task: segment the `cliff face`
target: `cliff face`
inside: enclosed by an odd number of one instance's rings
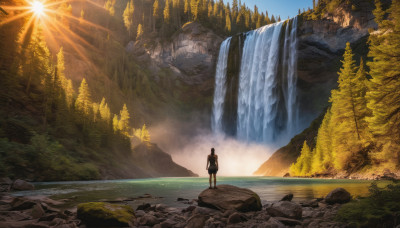
[[[219,47],[223,39],[210,30],[204,27],[200,23],[192,22],[182,26],[181,30],[174,35],[169,41],[161,41],[159,38],[152,41],[147,40],[134,42],[132,40],[127,46],[127,51],[137,56],[137,58],[145,62],[149,63],[153,71],[158,71],[164,68],[168,68],[171,69],[175,77],[181,78],[185,84],[192,85],[200,85],[214,78],[215,66],[218,56]]]
[[[372,13],[373,5],[365,1],[360,1],[355,11],[350,5],[342,4],[332,13],[324,15],[323,20],[300,20],[298,35],[299,40],[298,53],[298,97],[300,104],[300,111],[301,115],[307,115],[314,118],[321,114],[325,108],[329,105],[328,101],[331,90],[337,86],[337,73],[341,65],[340,61],[345,48],[346,42],[350,42],[356,57],[356,61],[359,62],[359,58],[367,55],[368,48],[366,43],[368,38],[368,29],[377,27],[376,23],[373,21],[374,17]],[[302,143],[306,140],[311,144],[315,143],[314,139],[322,119],[322,115],[314,121],[311,126],[296,136],[285,146],[276,151],[254,174],[266,176],[282,176],[287,173],[290,165],[295,162],[300,153]]]

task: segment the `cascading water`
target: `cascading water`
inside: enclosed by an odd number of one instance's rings
[[[226,92],[226,88],[225,84],[226,80],[227,64],[229,51],[230,43],[231,38],[227,38],[221,45],[216,69],[216,81],[214,94],[213,107],[212,130],[215,132],[222,133],[222,124],[223,106]]]
[[[290,138],[298,131],[298,107],[296,98],[297,72],[297,17],[288,21],[271,24],[245,34],[245,39],[241,55],[241,61],[238,84],[236,134],[237,138],[246,141],[254,141],[266,143],[275,143],[278,137]],[[219,133],[223,132],[222,126],[226,87],[226,70],[229,53],[230,37],[222,43],[218,60],[216,75],[216,84],[214,98],[213,117],[212,127],[213,131]]]

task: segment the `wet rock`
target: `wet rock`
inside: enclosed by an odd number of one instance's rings
[[[32,209],[31,214],[32,218],[37,219],[41,217],[45,214],[45,212],[41,205],[42,204],[37,203]]]
[[[140,221],[138,221],[140,225],[149,226],[153,226],[160,223],[156,217],[152,215],[147,214],[143,216],[138,220]]]
[[[223,217],[227,218],[232,214],[236,212],[233,210],[229,210],[225,211],[222,215]]]
[[[276,221],[277,220],[285,225],[294,226],[298,225],[302,225],[302,222],[298,220],[294,219],[287,218],[281,217],[275,217]]]
[[[269,228],[285,228],[286,226],[278,220],[272,217],[265,223],[264,223],[262,227]]]
[[[198,198],[198,202],[199,206],[203,206],[207,207],[214,208],[224,211],[229,210],[235,210],[243,212],[252,211],[256,211],[261,210],[262,206],[259,196],[251,190],[230,185],[219,185],[217,189],[207,189],[200,193]]]
[[[0,211],[0,221],[17,221],[28,220],[30,217],[31,216],[27,213],[22,212],[18,211]]]
[[[219,212],[219,211],[214,209],[202,207],[197,207],[193,210],[193,214],[201,214],[206,215],[215,214]]]
[[[293,194],[288,194],[284,196],[280,201],[291,201],[293,198]]]
[[[0,192],[7,192],[11,190],[11,187],[12,183],[11,179],[7,177],[2,177],[4,178],[0,178]]]
[[[186,228],[203,228],[205,224],[206,221],[208,220],[209,216],[201,214],[196,214],[198,215],[195,215],[190,218],[189,219],[185,227]]]
[[[302,217],[302,207],[298,204],[293,202],[285,201],[279,201],[281,202],[273,203],[270,207],[266,208],[267,212],[272,216],[277,217],[282,217],[296,219],[301,219]]]
[[[19,179],[17,179],[12,185],[12,190],[22,191],[25,190],[32,190],[34,189],[34,185],[33,184],[23,180]]]
[[[134,211],[130,206],[124,205],[119,205],[100,202],[92,202],[90,203],[83,203],[78,205],[77,215],[78,219],[80,219],[86,224],[90,226],[106,226],[125,227],[130,225],[135,219]]]
[[[11,203],[12,210],[24,210],[29,209],[36,205],[36,202],[34,201],[32,201],[22,197],[16,197]]]
[[[143,210],[144,211],[150,208],[152,206],[148,203],[144,203],[146,204],[139,205],[136,210]]]
[[[159,227],[160,228],[169,228],[176,227],[174,226],[178,223],[170,219],[168,219],[162,222],[163,223],[158,224],[155,226],[153,227],[155,228]]]
[[[177,198],[177,201],[189,201],[189,199],[182,198],[178,197],[180,198]]]
[[[328,194],[325,198],[325,202],[326,202],[329,204],[342,203],[346,203],[350,201],[351,200],[351,196],[349,192],[342,188],[336,188]]]
[[[241,214],[236,212],[234,213],[233,213],[229,216],[228,220],[228,224],[234,224],[242,222],[247,221],[247,218]]]
[[[196,206],[192,206],[194,205],[190,206],[182,210],[183,213],[188,212],[192,212],[195,208],[196,210]]]
[[[301,202],[300,205],[303,207],[310,207],[314,208],[318,207],[318,202],[320,202],[316,199],[313,199],[313,200]]]

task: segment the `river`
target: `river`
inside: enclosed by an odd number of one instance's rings
[[[117,180],[81,181],[59,182],[34,182],[36,190],[28,191],[13,192],[12,194],[16,196],[29,196],[42,195],[47,196],[53,199],[67,199],[66,207],[71,207],[81,202],[100,201],[131,198],[136,198],[145,194],[151,194],[154,198],[145,198],[126,201],[126,203],[136,208],[136,206],[146,202],[153,204],[162,203],[172,207],[182,208],[189,206],[181,202],[177,201],[177,198],[196,199],[199,193],[208,187],[208,178],[200,177],[196,178],[157,178]],[[259,195],[263,203],[270,201],[276,201],[282,198],[285,194],[291,193],[295,194],[293,200],[297,202],[310,199],[322,197],[326,195],[332,190],[338,187],[342,187],[349,191],[353,196],[364,196],[368,194],[368,187],[372,181],[360,180],[315,179],[303,178],[254,177],[218,177],[218,184],[228,184],[251,189]]]

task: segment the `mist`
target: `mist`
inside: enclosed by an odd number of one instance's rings
[[[153,126],[150,130],[152,141],[158,145],[163,150],[171,155],[174,162],[192,171],[200,176],[208,176],[206,168],[207,156],[210,152],[210,148],[215,148],[215,152],[218,156],[219,168],[218,175],[223,176],[250,176],[270,157],[277,147],[239,141],[222,135],[215,135],[206,127],[197,121],[191,121],[184,123],[173,120],[168,120]]]

